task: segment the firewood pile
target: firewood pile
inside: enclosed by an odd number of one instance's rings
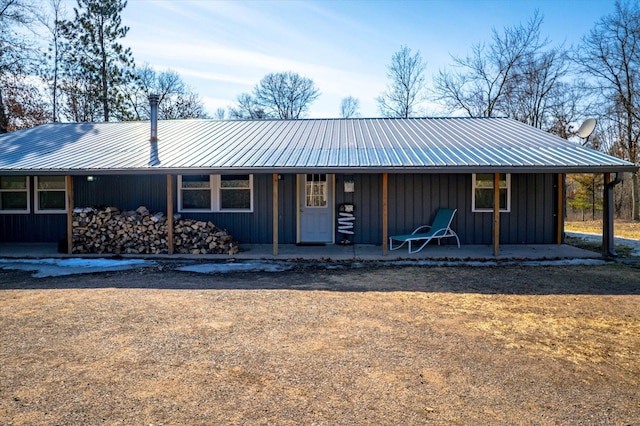
[[[75,208],[73,214],[73,253],[80,254],[84,253],[143,254],[168,254],[168,230],[167,217],[162,213],[152,213],[146,207],[142,206],[134,211],[121,211],[116,207],[97,208]],[[182,254],[234,254],[238,252],[238,245],[226,231],[216,227],[212,222],[182,219],[180,215],[174,215],[174,252]]]

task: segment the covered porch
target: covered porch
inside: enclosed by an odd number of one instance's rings
[[[409,254],[405,248],[388,252],[383,256],[380,245],[338,245],[332,244],[313,246],[303,246],[284,244],[279,245],[277,254],[273,253],[273,246],[269,244],[242,244],[240,248],[240,252],[232,256],[219,254],[220,255],[163,254],[155,255],[147,254],[125,255],[95,254],[80,256],[86,258],[125,258],[211,260],[223,261],[240,260],[325,261],[388,261],[415,260],[484,262],[491,261],[563,260],[580,259],[602,259],[601,254],[565,244],[552,245],[546,244],[522,245],[501,245],[499,255],[495,257],[493,245],[463,245],[460,249],[455,245],[429,245],[417,253]],[[58,252],[58,245],[51,243],[1,243],[0,248],[0,258],[66,258],[79,256]]]

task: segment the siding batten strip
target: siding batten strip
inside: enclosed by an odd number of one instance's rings
[[[66,176],[67,198],[67,253],[72,255],[73,243],[73,212],[74,208],[73,195],[73,176]]]
[[[499,253],[500,224],[500,173],[494,173],[494,206],[493,243],[493,248],[494,256],[498,257]]]
[[[382,254],[386,256],[388,253],[388,174],[383,172],[382,177]]]
[[[279,240],[278,231],[279,231],[278,226],[279,219],[278,206],[278,174],[273,174],[272,180],[273,188],[273,255],[276,256],[278,255],[278,238]]]
[[[167,238],[168,254],[171,255],[174,253],[173,229],[173,179],[172,175],[167,175],[167,234],[168,232]]]
[[[556,240],[556,244],[562,244],[563,240],[564,211],[564,176],[560,172],[557,176],[557,224],[556,222],[557,229]]]

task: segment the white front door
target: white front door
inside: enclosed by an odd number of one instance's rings
[[[333,215],[333,175],[327,174],[304,174],[298,175],[299,199],[299,242],[304,243],[332,243],[334,238]]]

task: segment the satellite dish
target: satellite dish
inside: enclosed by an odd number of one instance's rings
[[[587,139],[591,135],[595,128],[596,124],[596,119],[592,118],[589,118],[584,121],[580,127],[577,132],[578,136],[583,139]]]

